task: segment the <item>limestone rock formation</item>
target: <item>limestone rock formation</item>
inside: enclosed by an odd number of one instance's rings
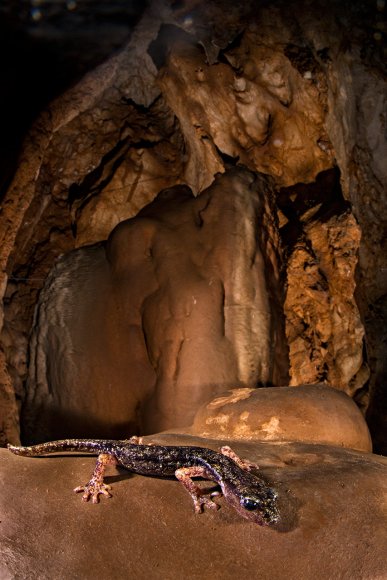
[[[196,414],[190,433],[196,436],[235,440],[272,442],[295,441],[307,443],[326,444],[368,452],[372,452],[372,443],[368,428],[360,411],[351,398],[338,390],[321,385],[307,385],[296,387],[278,387],[274,389],[265,389],[233,388],[205,404]]]
[[[68,436],[122,437],[169,428],[169,433],[151,435],[148,442],[219,447],[224,441],[259,467],[278,492],[282,521],[266,530],[243,520],[220,499],[221,511],[195,515],[188,495],[177,482],[119,474],[109,478],[115,497],[97,506],[82,503],[70,490],[90,476],[94,458],[18,458],[0,448],[0,578],[167,578],[349,579],[375,580],[386,577],[386,459],[370,452],[370,437],[361,413],[367,417],[376,453],[387,453],[386,290],[386,29],[384,1],[301,0],[288,1],[178,0],[14,3],[0,2],[0,45],[5,56],[2,69],[0,163],[0,443]],[[30,129],[26,126],[40,110]]]
[[[23,415],[24,435],[34,441],[84,435],[123,438],[141,428],[149,432],[191,424],[196,410],[205,400],[232,385],[251,386],[287,383],[287,353],[280,299],[280,253],[278,233],[272,217],[272,189],[269,179],[242,169],[234,169],[218,176],[212,185],[195,198],[187,186],[176,186],[163,191],[133,219],[124,221],[112,231],[106,246],[99,244],[75,250],[59,261],[50,274],[39,300],[35,319],[31,350],[28,393]]]
[[[324,380],[340,388],[352,396],[364,385],[369,376],[368,368],[363,358],[363,346],[364,328],[361,322],[354,295],[355,287],[355,273],[360,237],[360,230],[352,214],[348,211],[339,215],[335,215],[318,225],[314,220],[304,225],[304,238],[298,240],[288,260],[288,285],[285,306],[287,317],[287,333],[292,363],[291,384],[312,383],[317,380]]]
[[[377,451],[386,449],[384,424],[387,413],[385,389],[385,255],[384,249],[385,211],[385,54],[384,3],[299,1],[290,4],[283,1],[234,3],[228,0],[174,2],[155,0],[136,13],[140,18],[119,51],[112,55],[46,106],[29,132],[20,151],[15,175],[8,169],[0,216],[0,287],[3,298],[0,361],[0,441],[17,441],[19,435],[18,412],[25,401],[29,360],[29,342],[38,295],[57,257],[88,244],[103,242],[118,223],[136,215],[163,189],[187,183],[197,195],[212,183],[215,175],[241,163],[251,171],[269,173],[276,192],[272,209],[274,222],[278,214],[288,283],[275,290],[285,292],[286,344],[292,386],[323,381],[349,393],[367,414]],[[61,7],[52,5],[40,9],[43,16],[27,26],[29,38],[44,37],[62,22]],[[83,22],[85,11],[79,6],[70,11],[63,5],[66,15],[63,36],[74,47],[69,18]],[[90,5],[87,19],[99,21],[103,3]],[[100,61],[89,53],[80,69],[90,71],[90,63]],[[24,10],[14,14],[15,22],[33,16]],[[265,257],[270,264],[273,251],[266,246]],[[114,3],[107,12],[123,9]]]

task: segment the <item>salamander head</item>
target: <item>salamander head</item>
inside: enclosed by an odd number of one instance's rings
[[[279,520],[280,516],[277,504],[277,495],[276,491],[268,486],[261,480],[252,476],[249,484],[226,485],[224,489],[225,498],[229,501],[240,515],[262,526],[276,524]]]
[[[279,518],[279,513],[276,500],[277,498],[277,494],[272,488],[266,488],[264,493],[262,489],[257,495],[251,494],[240,499],[240,505],[244,513],[243,512],[244,517],[252,520],[261,525],[269,525],[278,522]]]

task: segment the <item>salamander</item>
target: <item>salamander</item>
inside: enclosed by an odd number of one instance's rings
[[[204,507],[217,510],[220,506],[211,499],[216,495],[223,495],[226,501],[242,516],[260,525],[269,525],[277,523],[280,517],[277,502],[277,492],[261,478],[251,473],[251,469],[258,467],[247,460],[240,459],[229,446],[225,446],[220,449],[220,453],[208,448],[196,446],[171,446],[142,444],[142,438],[133,437],[127,440],[67,439],[23,447],[8,445],[8,449],[14,454],[24,456],[37,456],[61,452],[81,452],[98,454],[96,466],[89,482],[74,489],[75,492],[83,492],[83,502],[91,499],[93,503],[98,503],[100,495],[111,497],[110,491],[111,487],[103,482],[105,467],[110,464],[122,466],[132,472],[146,476],[165,477],[176,477],[191,495],[196,513],[200,513]],[[220,487],[221,491],[206,497],[204,492],[191,478],[199,477],[215,481]]]

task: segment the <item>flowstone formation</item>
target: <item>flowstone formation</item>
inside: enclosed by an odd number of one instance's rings
[[[28,392],[23,415],[24,434],[29,442],[72,436],[97,436],[102,432],[108,437],[123,438],[132,432],[156,432],[168,428],[189,426],[199,405],[228,387],[286,384],[288,361],[280,297],[280,257],[278,232],[272,217],[272,187],[269,179],[242,169],[233,169],[217,177],[212,185],[195,198],[188,186],[177,186],[164,190],[134,218],[122,222],[113,230],[107,242],[75,250],[58,261],[40,295],[32,338]]]
[[[62,341],[40,368],[50,369],[34,380],[35,351],[29,344],[30,336],[46,332],[38,323],[51,315],[62,321],[59,306],[33,317],[38,298],[49,272],[59,272],[75,248],[96,281],[107,274],[107,262],[99,262],[104,242],[117,225],[141,212],[164,189],[172,187],[184,206],[188,186],[199,201],[218,173],[227,175],[229,169],[239,165],[254,173],[270,175],[271,203],[262,223],[253,226],[264,264],[274,264],[279,254],[286,281],[277,277],[277,271],[265,270],[265,285],[276,303],[274,333],[284,335],[279,321],[284,317],[285,337],[279,348],[288,351],[289,381],[293,387],[307,383],[322,383],[338,388],[354,398],[368,416],[377,450],[384,450],[386,406],[384,356],[385,253],[383,249],[385,162],[384,111],[385,87],[382,21],[384,8],[380,3],[302,2],[239,3],[220,1],[150,2],[123,47],[45,108],[27,135],[18,160],[18,168],[3,197],[0,228],[1,238],[0,284],[3,300],[0,361],[1,441],[18,442],[20,408],[49,390],[49,380],[62,385],[63,378],[55,373],[61,363]],[[168,391],[164,377],[165,351],[156,343],[165,339],[164,335],[145,345],[137,329],[149,327],[149,320],[138,321],[139,313],[133,312],[125,331],[138,347],[134,372],[148,385],[141,393]],[[240,375],[240,361],[253,360],[251,375],[259,383],[254,365],[260,365],[260,340],[251,339],[247,349],[244,340],[236,354],[219,356],[230,365],[230,381],[249,381]],[[115,405],[123,428],[133,424],[140,408],[124,416],[122,400]],[[100,393],[92,398],[96,406],[95,423],[101,425],[107,399]],[[202,265],[194,262],[188,269],[184,296],[190,283],[200,287],[197,277]],[[97,292],[113,297],[123,283],[122,275],[118,283],[102,282]],[[212,339],[202,324],[189,330],[196,347],[202,330],[207,351]],[[76,394],[70,389],[76,403],[92,386],[84,373]],[[221,290],[212,287],[212,300],[219,320]],[[275,239],[260,240],[261,232],[273,232],[279,223]],[[64,281],[50,274],[49,288],[56,288]],[[153,310],[164,312],[163,301],[154,296]],[[128,362],[120,362],[116,373],[126,376]],[[136,391],[128,406],[133,409],[142,398]],[[220,371],[211,369],[210,385],[218,380]],[[95,272],[87,260],[99,255]],[[229,247],[226,233],[216,247]],[[45,35],[44,17],[35,32]],[[97,349],[92,369],[101,364]],[[94,313],[91,299],[89,309],[92,328]],[[110,319],[124,325],[117,312]],[[181,240],[191,239],[183,228]],[[84,246],[102,244],[91,251]],[[62,397],[71,399],[63,386]],[[238,316],[228,318],[240,325]]]

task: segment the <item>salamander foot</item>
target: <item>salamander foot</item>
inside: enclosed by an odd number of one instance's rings
[[[220,450],[222,454],[230,458],[242,469],[246,471],[250,471],[252,469],[259,469],[258,465],[246,459],[242,459],[228,446],[223,446]]]
[[[205,507],[209,509],[216,510],[220,509],[220,506],[210,499],[206,497],[203,495],[198,494],[196,497],[192,496],[192,497],[194,504],[195,513],[201,513],[203,512],[203,508]]]
[[[194,503],[195,513],[202,513],[204,507],[215,510],[219,509],[220,506],[210,499],[205,496],[203,490],[193,482],[192,477],[203,477],[209,479],[208,474],[204,468],[200,467],[185,467],[175,470],[175,476],[184,486],[190,494]]]
[[[74,490],[75,493],[85,492],[82,497],[82,500],[86,502],[91,498],[93,504],[99,503],[99,494],[103,495],[106,497],[111,498],[112,496],[110,492],[111,486],[103,483],[94,481],[91,479],[87,484],[76,487]]]
[[[92,477],[88,483],[82,486],[79,486],[73,490],[77,493],[84,492],[82,500],[86,502],[91,498],[93,503],[95,504],[99,502],[99,495],[103,495],[106,497],[113,497],[110,493],[111,486],[104,483],[103,481],[105,470],[107,465],[116,465],[117,461],[114,455],[103,453],[98,456],[95,468]]]

